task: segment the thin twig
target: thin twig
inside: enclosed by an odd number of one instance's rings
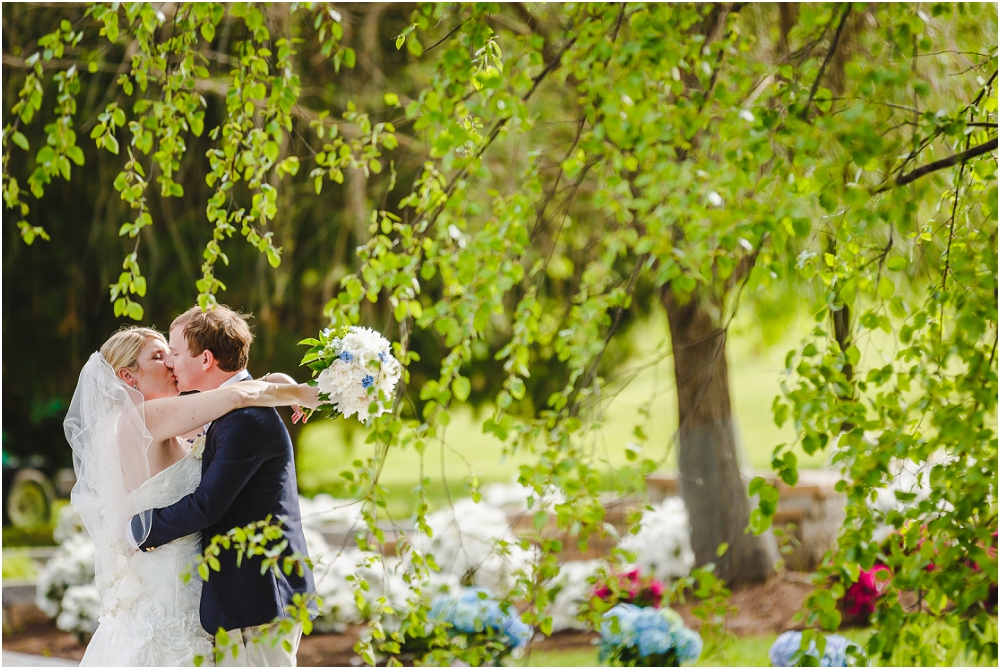
[[[806,117],[812,104],[813,100],[826,69],[836,51],[841,36],[846,23],[847,18],[852,9],[852,4],[845,3],[843,12],[839,23],[837,27],[830,46],[810,91],[807,101],[802,112],[802,118]]]

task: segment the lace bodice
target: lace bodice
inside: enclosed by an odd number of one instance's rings
[[[153,476],[132,493],[133,498],[137,501],[137,508],[161,508],[174,503],[195,490],[200,482],[201,476],[201,462],[199,458],[201,448],[192,448],[190,452],[178,462]],[[203,447],[203,437],[196,444]]]
[[[164,666],[191,665],[196,654],[211,659],[211,640],[201,627],[199,613],[202,582],[196,575],[184,584],[180,577],[193,563],[201,548],[199,534],[192,534],[148,552],[137,552],[128,548],[123,537],[114,551],[114,566],[98,584],[102,594],[102,607],[99,627],[89,645],[80,666]],[[196,489],[201,477],[200,449],[196,447],[178,462],[152,477],[131,494],[137,508],[162,508],[176,502]]]

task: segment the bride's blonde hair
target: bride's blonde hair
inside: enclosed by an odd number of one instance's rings
[[[114,334],[101,346],[100,353],[113,369],[116,376],[122,368],[135,372],[137,366],[138,357],[148,338],[156,338],[166,344],[168,340],[159,332],[150,328],[135,326],[124,326]]]

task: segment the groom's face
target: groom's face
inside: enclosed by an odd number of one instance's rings
[[[176,379],[178,390],[182,392],[194,390],[203,390],[202,383],[205,379],[205,354],[192,355],[188,342],[183,331],[183,325],[179,325],[171,329],[169,337],[169,353],[167,364]]]

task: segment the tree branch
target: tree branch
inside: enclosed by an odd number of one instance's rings
[[[998,140],[995,138],[990,141],[972,148],[968,150],[928,164],[916,169],[877,189],[872,194],[882,193],[892,188],[905,185],[931,173],[966,162],[981,155],[994,151],[998,148]]]
[[[820,83],[827,67],[836,51],[837,47],[848,17],[852,9],[851,3],[845,3],[843,12],[829,48],[820,69],[812,86],[806,103],[802,112],[802,118],[806,118]]]

